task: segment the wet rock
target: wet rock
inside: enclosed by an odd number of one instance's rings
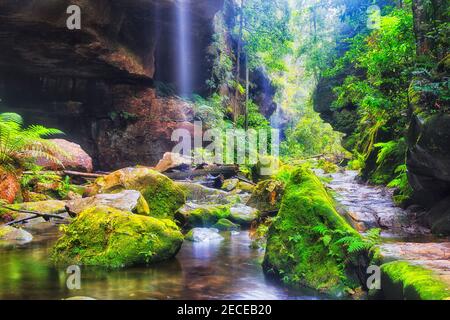
[[[266,180],[257,184],[250,198],[247,203],[248,206],[253,207],[257,209],[262,212],[271,212],[278,211],[280,207],[281,202],[284,192],[284,185],[281,181],[273,180]]]
[[[255,186],[249,183],[242,181],[238,179],[228,179],[224,181],[224,182],[221,189],[228,192],[231,192],[239,194],[242,193],[251,193],[255,190]]]
[[[202,242],[221,241],[225,239],[219,234],[219,230],[214,228],[195,228],[191,230],[190,230],[186,236],[185,239],[189,241],[196,242]]]
[[[227,219],[236,224],[244,226],[248,226],[259,217],[259,210],[240,204],[229,205],[211,204],[203,204],[189,203],[179,210],[179,214],[182,216],[181,220],[191,227],[210,227],[216,224],[222,219]]]
[[[182,189],[170,179],[158,172],[149,168],[143,167],[132,167],[119,170],[96,180],[91,187],[90,191],[90,195],[114,193],[120,192],[124,190],[137,190],[143,195],[149,206],[151,215],[155,217],[173,217],[175,213],[185,202],[185,195]]]
[[[93,197],[91,197],[73,200],[67,202],[66,207],[70,215],[75,217],[80,213],[88,208],[98,206],[108,206],[119,210],[132,212],[137,214],[146,215],[150,215],[150,210],[146,200],[143,197],[139,191],[130,190],[126,190],[116,194],[99,194]]]
[[[259,211],[256,209],[245,205],[239,204],[235,205],[230,208],[230,220],[240,225],[247,226],[249,225],[255,220],[259,217]]]
[[[372,228],[380,228],[387,229],[392,233],[402,234],[425,233],[428,231],[419,225],[415,213],[408,210],[404,210],[396,206],[392,199],[393,191],[389,189],[369,185],[362,183],[358,183],[356,178],[358,174],[356,171],[348,171],[344,172],[334,173],[330,175],[333,180],[326,185],[335,192],[335,197],[341,207],[340,213],[344,215],[354,228],[361,232],[364,232]]]
[[[182,170],[189,170],[191,167],[192,163],[192,159],[189,157],[185,157],[177,153],[176,153],[166,152],[163,157],[156,166],[155,169],[156,170],[163,173],[173,169]]]
[[[15,242],[26,243],[32,241],[33,237],[30,233],[22,229],[11,227],[13,226],[0,226],[0,241]]]
[[[198,183],[186,182],[177,182],[176,184],[185,191],[187,201],[193,201],[205,203],[206,202],[216,203],[219,202],[223,203],[224,200],[229,194],[223,191],[217,189],[211,188],[206,187]]]
[[[93,167],[92,158],[82,149],[80,145],[61,139],[52,139],[50,140],[59,150],[54,156],[61,162],[63,166],[59,166],[51,162],[47,159],[43,158],[37,158],[36,161],[37,165],[47,169],[58,170],[62,169],[79,171],[84,172],[93,172]]]
[[[450,235],[450,196],[439,202],[435,205],[433,207],[428,213],[426,217],[428,224],[431,228],[431,231],[435,234],[446,235]]]
[[[240,226],[227,219],[220,219],[217,223],[213,225],[213,228],[222,231],[236,231],[240,229]]]
[[[65,227],[64,234],[58,241],[53,250],[52,258],[58,264],[77,264],[115,268],[149,264],[160,261],[166,260],[176,255],[183,243],[183,236],[174,222],[168,219],[158,219],[146,216],[138,215],[104,206],[99,206],[85,210],[69,225]]]
[[[229,192],[235,190],[237,187],[239,183],[239,179],[228,179],[226,180],[225,180],[222,186],[222,190]]]
[[[183,208],[180,212],[183,216],[187,224],[192,227],[210,227],[217,223],[221,219],[225,219],[230,217],[230,207],[226,205],[211,205],[205,204],[197,205],[199,204],[190,203]]]

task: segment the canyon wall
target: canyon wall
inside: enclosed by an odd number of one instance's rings
[[[0,111],[12,111],[22,114],[28,123],[38,123],[62,129],[67,134],[67,138],[80,144],[93,156],[97,169],[108,170],[136,164],[153,165],[161,158],[162,154],[172,148],[171,135],[175,128],[192,129],[193,112],[189,104],[177,97],[177,47],[180,40],[175,7],[180,4],[172,0],[65,0],[51,1],[25,0],[21,1],[5,0],[0,5]],[[189,9],[192,22],[192,27],[187,40],[192,45],[191,64],[193,90],[198,93],[206,92],[206,81],[210,75],[210,63],[207,56],[213,33],[213,20],[216,13],[223,6],[223,0],[184,0]],[[67,30],[66,21],[69,16],[65,11],[71,3],[81,7],[82,30]]]

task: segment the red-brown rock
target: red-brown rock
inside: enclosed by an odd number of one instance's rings
[[[49,141],[51,141],[57,145],[65,154],[57,154],[56,157],[60,160],[64,167],[62,167],[49,161],[49,160],[42,158],[37,159],[36,163],[40,166],[49,169],[57,170],[60,169],[73,170],[85,172],[93,172],[93,166],[91,157],[82,149],[80,145],[73,143],[63,139],[53,139]]]

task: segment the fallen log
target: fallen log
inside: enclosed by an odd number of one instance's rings
[[[47,174],[52,174],[60,176],[67,176],[85,178],[97,178],[105,176],[105,175],[109,173],[91,173],[72,171],[68,170],[65,170],[61,171],[42,171],[38,173]],[[24,172],[25,175],[36,174],[35,172],[27,171]]]
[[[226,179],[236,176],[239,170],[239,167],[234,165],[229,165],[225,166],[216,166],[208,167],[201,169],[196,169],[188,171],[173,172],[167,173],[162,173],[173,180],[184,180],[204,176],[217,176],[222,175]]]
[[[12,208],[7,206],[3,206],[5,209],[16,212],[30,214],[34,215],[35,216],[28,217],[21,219],[12,221],[6,224],[7,225],[12,225],[28,221],[34,219],[38,218],[42,218],[46,221],[49,221],[51,218],[63,220],[67,218],[54,214],[51,214],[33,211],[18,209]],[[61,211],[57,211],[57,213],[65,213],[68,211],[64,210],[59,210]]]

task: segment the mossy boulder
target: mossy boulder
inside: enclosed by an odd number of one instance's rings
[[[336,243],[340,237],[353,237],[357,240],[361,237],[345,220],[335,209],[334,202],[320,181],[307,166],[302,166],[293,172],[285,190],[278,216],[269,229],[265,256],[263,266],[266,273],[278,276],[287,284],[295,286],[305,286],[329,293],[340,293],[348,287],[354,287],[358,285],[347,271],[350,267],[346,262],[348,257],[343,244]]]
[[[199,205],[193,203],[189,203],[178,211],[177,219],[190,227],[212,227],[222,219],[229,219],[232,223],[246,226],[250,225],[254,220],[258,218],[259,214],[258,210],[241,204],[229,205],[217,205],[203,204]]]
[[[188,225],[192,227],[210,227],[217,223],[220,220],[229,218],[231,213],[230,211],[230,207],[226,205],[206,205],[197,208],[189,212],[187,217]]]
[[[254,208],[244,205],[240,204],[236,204],[230,208],[230,214],[229,219],[235,223],[239,224],[240,225],[247,226],[249,225],[258,218],[260,214],[258,210]]]
[[[169,259],[176,255],[182,245],[183,237],[179,229],[171,219],[158,219],[151,217],[139,215],[104,206],[99,206],[84,210],[70,225],[62,227],[64,234],[58,241],[53,250],[52,258],[58,264],[77,264],[115,268],[137,265],[144,265]]]
[[[255,187],[251,196],[247,203],[248,206],[253,207],[257,209],[262,212],[274,212],[279,210],[284,192],[285,184],[281,181],[273,179],[270,179],[259,182],[256,187]]]
[[[227,219],[221,218],[223,219],[218,220],[218,222],[217,223],[213,225],[213,228],[217,229],[220,231],[236,231],[240,229],[240,226]]]
[[[381,288],[386,299],[407,300],[450,300],[450,283],[446,282],[439,278],[439,276],[431,271],[417,265],[413,265],[405,261],[394,261],[381,266],[382,275],[381,276]]]
[[[131,167],[116,171],[104,177],[98,178],[90,188],[89,195],[93,196],[99,193],[117,193],[126,190],[139,190],[146,200],[149,206],[151,216],[161,218],[172,218],[177,210],[185,203],[186,199],[185,194],[179,186],[166,176],[152,169],[144,167]]]

